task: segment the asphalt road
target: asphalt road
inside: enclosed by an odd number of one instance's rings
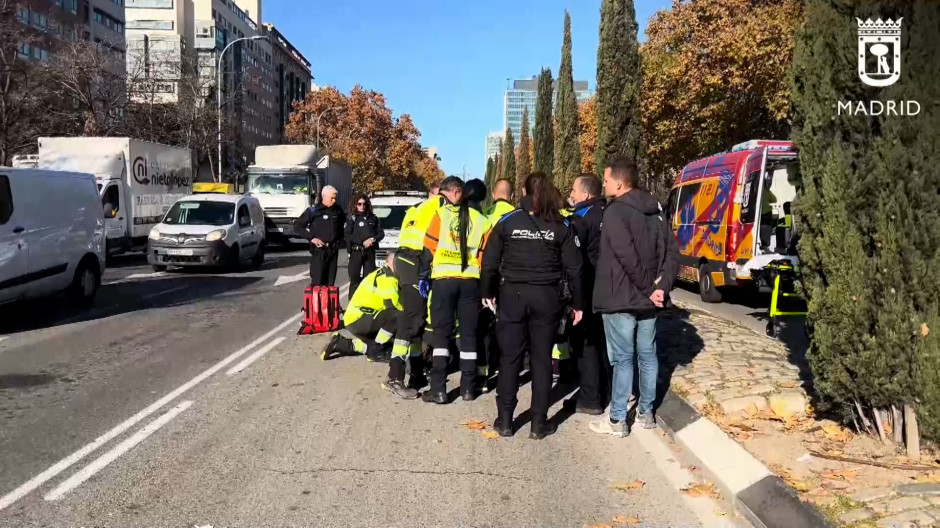
[[[634,516],[653,526],[741,526],[743,522],[723,505],[708,498],[692,498],[678,491],[694,478],[659,432],[639,431],[624,440],[599,437],[587,429],[587,417],[559,412],[560,433],[541,442],[529,440],[525,424],[513,439],[490,439],[459,424],[465,419],[492,420],[495,406],[492,393],[472,402],[440,406],[396,400],[378,387],[386,368],[354,357],[321,363],[318,356],[326,337],[296,336],[307,257],[304,251],[272,253],[262,271],[152,273],[137,256],[118,259],[106,274],[96,305],[87,311],[70,308],[58,299],[2,308],[0,320],[0,526],[575,526],[610,523],[614,516]],[[633,491],[613,490],[611,484],[640,480],[645,486]],[[526,408],[529,390],[522,388],[520,411]],[[556,390],[556,413],[565,391]]]

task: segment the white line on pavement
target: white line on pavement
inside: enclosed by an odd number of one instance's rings
[[[146,300],[185,289],[189,287],[188,285],[179,286],[174,288],[157,292],[141,297],[141,300]]]
[[[255,352],[227,371],[226,375],[231,376],[242,371],[258,359],[284,341],[286,338],[282,336],[273,340],[266,345]]]
[[[44,500],[51,501],[57,500],[79,486],[115,460],[133,448],[192,405],[193,401],[188,400],[182,402],[102,455],[74,474],[44,496]]]
[[[291,324],[295,323],[301,318],[302,314],[297,314],[283,322],[273,329],[206,370],[194,378],[94,440],[60,461],[14,490],[0,498],[0,511],[6,508],[71,466],[152,414],[184,393],[230,364]]]

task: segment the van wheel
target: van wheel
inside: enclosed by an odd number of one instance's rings
[[[155,272],[164,272],[169,268],[165,265],[152,265],[152,270]]]
[[[238,244],[236,244],[232,247],[229,259],[229,268],[233,271],[237,271],[241,266],[241,261],[240,252]]]
[[[257,251],[255,255],[252,259],[252,265],[255,270],[259,269],[263,266],[265,255],[265,249],[266,244],[263,242],[260,243]]]
[[[722,295],[713,282],[706,263],[702,263],[699,268],[699,286],[701,299],[707,303],[719,303],[722,299]]]
[[[86,257],[79,263],[72,282],[66,294],[73,303],[83,306],[88,306],[93,302],[101,283],[101,278],[99,269],[94,259],[90,257]]]

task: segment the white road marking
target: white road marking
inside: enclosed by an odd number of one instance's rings
[[[283,322],[276,327],[206,370],[188,382],[171,392],[136,414],[60,461],[14,490],[0,498],[0,512],[73,465],[108,442],[126,431],[187,391],[227,366],[291,324],[296,323],[303,315],[299,313]]]
[[[46,501],[56,501],[79,486],[115,460],[133,448],[192,405],[194,401],[188,400],[182,402],[102,455],[74,474],[44,496]]]
[[[231,376],[242,371],[255,361],[274,348],[286,339],[285,337],[278,337],[270,342],[266,345],[255,352],[227,371],[226,375]]]
[[[141,300],[146,300],[150,299],[170,293],[178,291],[185,289],[189,287],[188,285],[179,286],[174,288],[157,292],[141,297]]]
[[[275,287],[290,283],[297,282],[304,280],[309,279],[310,276],[308,270],[293,276],[279,276],[274,284]]]
[[[167,275],[168,272],[163,271],[157,272],[137,274],[132,274],[127,276],[124,280],[131,280],[144,278],[148,278],[161,277]]]

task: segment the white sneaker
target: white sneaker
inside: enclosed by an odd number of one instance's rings
[[[601,434],[606,434],[620,438],[628,436],[630,433],[630,429],[625,419],[618,422],[611,422],[608,414],[602,417],[589,423],[589,428],[594,432]]]

